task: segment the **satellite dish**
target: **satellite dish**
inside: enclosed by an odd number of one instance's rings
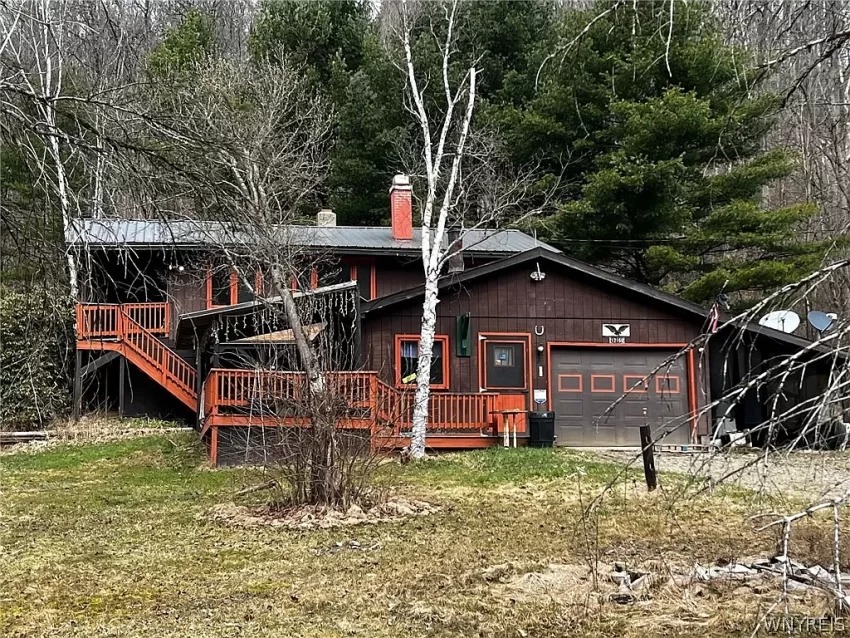
[[[799,327],[800,323],[800,318],[795,312],[788,310],[780,310],[771,312],[762,317],[759,321],[760,325],[787,333],[791,333]]]
[[[808,313],[807,318],[809,322],[815,330],[822,333],[829,329],[834,320],[827,314],[823,312],[814,310]]]

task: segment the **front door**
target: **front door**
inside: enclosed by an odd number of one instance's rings
[[[504,334],[493,334],[481,333],[479,337],[479,384],[481,392],[493,392],[499,394],[496,404],[497,412],[513,413],[511,417],[516,420],[517,430],[521,433],[526,432],[527,426],[526,412],[529,408],[530,390],[530,350],[531,338],[529,334],[518,333]],[[499,416],[499,422],[503,424],[503,417]]]

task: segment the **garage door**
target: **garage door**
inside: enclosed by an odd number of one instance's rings
[[[690,427],[688,422],[687,377],[684,356],[662,369],[653,377],[643,382],[645,377],[675,352],[657,350],[596,348],[558,348],[551,351],[551,385],[552,407],[556,415],[556,432],[558,445],[593,446],[639,446],[639,427],[647,423],[652,426],[654,437],[667,432],[662,444],[688,443],[690,436]],[[606,415],[606,410],[630,388],[635,388]]]

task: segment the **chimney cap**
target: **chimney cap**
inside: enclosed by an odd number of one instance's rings
[[[317,215],[317,226],[336,226],[336,215],[332,209],[325,208],[321,209]]]
[[[392,188],[401,187],[410,187],[410,179],[408,175],[404,174],[395,174],[392,180]]]

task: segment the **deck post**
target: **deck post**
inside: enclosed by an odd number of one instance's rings
[[[74,375],[73,398],[73,421],[79,421],[81,414],[82,388],[82,352],[78,347],[75,352],[75,366]]]
[[[126,376],[126,367],[127,363],[125,357],[121,355],[119,365],[119,418],[123,420],[125,413],[125,398]]]
[[[218,427],[214,425],[211,429],[210,438],[210,458],[212,467],[217,467],[218,445]]]

